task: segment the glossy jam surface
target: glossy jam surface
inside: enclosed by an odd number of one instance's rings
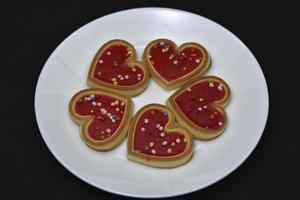
[[[119,126],[122,120],[125,111],[126,105],[124,101],[116,99],[112,97],[101,95],[90,94],[88,95],[84,95],[79,99],[77,101],[75,107],[75,112],[82,116],[93,116],[93,120],[88,128],[88,133],[91,138],[95,140],[102,140],[106,139],[110,137],[115,133]]]
[[[98,60],[94,72],[94,77],[107,83],[110,83],[115,85],[128,86],[134,85],[142,81],[144,76],[144,72],[140,67],[135,64],[125,63],[132,53],[128,47],[124,45],[113,45],[108,47],[103,51]]]
[[[189,88],[188,88],[175,98],[176,103],[187,118],[191,120],[195,124],[200,127],[203,128],[214,130],[220,129],[224,124],[225,122],[225,116],[211,104],[216,101],[222,100],[225,96],[225,91],[224,86],[220,83],[213,81],[206,80],[198,83]]]
[[[197,68],[201,63],[203,59],[202,52],[198,48],[194,47],[187,47],[181,50],[182,51],[177,51],[173,44],[169,41],[164,40],[160,40],[153,45],[149,50],[148,57],[152,65],[155,69],[165,80],[170,81],[177,79],[189,73]]]
[[[177,155],[181,153],[185,150],[186,146],[186,140],[184,135],[180,133],[176,132],[172,132],[168,134],[164,132],[164,128],[168,120],[168,113],[158,109],[149,109],[142,113],[136,124],[136,127],[134,135],[134,151],[136,151],[147,155],[164,156],[172,156]]]

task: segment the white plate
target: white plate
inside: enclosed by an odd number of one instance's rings
[[[102,17],[91,22],[76,31],[72,34],[59,45],[46,62],[38,80],[35,97],[35,109],[37,121],[43,139],[52,153],[68,170],[81,179],[94,186],[110,192],[128,196],[143,197],[162,197],[173,196],[188,193],[208,186],[223,178],[238,167],[249,155],[257,144],[264,130],[268,112],[268,93],[264,76],[258,63],[253,55],[241,41],[229,31],[209,19],[190,13],[178,10],[159,8],[142,8],[123,11]],[[229,83],[232,91],[232,98],[226,110],[229,118],[229,125],[223,135],[213,141],[196,141],[193,159],[184,166],[173,169],[158,169],[131,162],[126,159],[126,140],[117,148],[109,152],[97,152],[87,147],[80,138],[78,126],[70,118],[68,112],[68,104],[71,97],[78,91],[85,88],[88,69],[94,55],[99,47],[105,42],[115,38],[124,39],[132,43],[137,49],[139,58],[141,57],[144,47],[152,40],[159,38],[168,38],[179,44],[190,41],[199,42],[207,48],[212,58],[212,66],[207,74],[219,76]],[[164,104],[167,97],[173,93],[164,91],[157,83],[152,80],[147,90],[137,97],[133,98],[135,105],[135,112],[147,103],[160,103]]]

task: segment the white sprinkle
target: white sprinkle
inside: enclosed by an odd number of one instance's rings
[[[197,108],[199,109],[197,110],[202,111],[202,108],[200,107]]]
[[[166,50],[164,48],[160,51],[165,52]]]
[[[178,62],[179,61],[175,60],[174,59],[173,64],[178,64]]]
[[[117,100],[115,100],[115,105],[118,105],[119,103],[119,101]]]
[[[124,106],[126,104],[123,102],[121,102],[121,106]]]
[[[143,127],[141,127],[141,131],[144,132],[145,132],[145,128]]]
[[[199,98],[199,99],[202,103],[203,99],[203,98]]]
[[[94,113],[94,110],[89,111],[92,113]]]
[[[141,80],[140,76],[139,78],[138,76],[137,80]]]
[[[191,88],[187,88],[187,91],[190,92],[192,91]]]
[[[121,78],[123,76],[121,75],[117,75],[118,78]]]
[[[160,124],[156,124],[156,128],[159,128],[161,125]]]
[[[91,93],[90,98],[95,98],[95,96],[96,95],[92,94]]]
[[[111,123],[115,123],[116,120],[114,119],[110,120],[113,122]]]
[[[107,133],[110,133],[111,131],[110,127],[109,129],[108,127],[106,130]]]
[[[87,101],[88,99],[88,97],[85,97],[84,100]]]
[[[124,77],[120,77],[120,80],[124,80]]]
[[[111,52],[109,51],[108,50],[107,55],[111,55]]]
[[[164,131],[163,133],[162,131],[160,134],[161,137],[164,137],[165,135]]]
[[[156,152],[153,148],[151,151],[152,154],[156,154]]]
[[[170,153],[168,154],[172,153],[172,149],[168,148],[170,149],[167,149],[167,153]]]
[[[214,86],[213,82],[210,82],[209,85],[209,87],[214,87]]]
[[[112,121],[113,117],[111,114],[109,117]]]
[[[163,141],[162,144],[163,146],[167,145],[168,142],[167,141]]]
[[[137,74],[138,77],[142,77],[141,76],[140,72],[139,74]]]
[[[161,126],[160,125],[159,130],[163,130],[163,127]]]
[[[102,58],[101,60],[100,58],[99,63],[102,64],[103,62]]]
[[[180,138],[177,138],[176,140],[176,144],[177,142],[178,144],[181,142]]]
[[[117,113],[120,109],[118,108],[116,108]]]
[[[218,89],[220,91],[224,90],[223,89],[223,84],[219,84]]]
[[[111,113],[108,112],[107,115],[109,118],[111,115]]]
[[[100,71],[96,74],[101,75],[101,72]]]
[[[206,105],[202,107],[205,109],[208,107]]]
[[[97,104],[94,100],[92,103],[93,106],[96,106]]]
[[[100,101],[99,103],[98,101],[97,106],[100,107],[101,105]]]
[[[90,101],[92,99],[89,97],[87,97],[87,101]]]
[[[101,114],[105,115],[107,112],[104,108],[102,108],[100,109],[101,113]]]
[[[174,56],[172,55],[170,55],[169,57],[170,61]]]
[[[149,120],[148,119],[144,119],[144,123],[147,124],[149,123]]]
[[[221,122],[218,123],[220,127],[221,126],[224,124]]]
[[[195,63],[200,63],[200,60],[198,59],[194,60],[197,62]]]
[[[186,54],[183,52],[180,54],[183,56]]]
[[[125,79],[129,79],[129,75],[125,75]]]
[[[160,42],[160,45],[163,46],[164,44],[164,42]]]
[[[112,101],[111,106],[115,106],[115,103],[113,102]]]
[[[152,143],[151,141],[149,144],[149,147],[153,147],[154,145],[153,141]]]
[[[148,54],[148,58],[151,58],[153,56],[149,55]]]

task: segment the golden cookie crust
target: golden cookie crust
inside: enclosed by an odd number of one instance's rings
[[[127,153],[128,159],[142,164],[154,167],[163,168],[173,168],[184,164],[190,160],[192,156],[193,152],[193,138],[189,131],[175,123],[175,117],[172,111],[166,106],[158,104],[148,104],[139,110],[133,118],[130,124],[128,132],[128,140]],[[161,110],[168,113],[168,121],[165,127],[164,131],[167,135],[175,131],[180,133],[184,135],[187,139],[186,144],[186,149],[181,153],[177,155],[168,157],[153,155],[147,155],[134,151],[133,147],[134,137],[136,125],[141,115],[146,111],[152,109],[156,109]]]
[[[203,74],[209,69],[211,60],[209,55],[206,49],[201,45],[197,43],[193,42],[185,43],[181,45],[178,47],[173,41],[166,39],[160,38],[162,39],[157,39],[149,43],[146,47],[144,51],[143,58],[142,58],[150,73],[154,80],[156,80],[163,88],[167,90],[171,90],[180,87],[192,78]],[[151,63],[151,62],[148,56],[149,54],[150,49],[160,41],[164,41],[172,44],[176,50],[178,52],[179,52],[183,49],[188,47],[192,47],[196,48],[200,50],[203,56],[203,61],[192,71],[177,79],[170,81],[165,80],[155,69]]]
[[[101,46],[94,57],[89,70],[87,81],[87,85],[93,88],[96,88],[103,89],[121,94],[127,96],[132,97],[137,95],[144,91],[147,87],[149,83],[150,77],[149,73],[146,67],[144,67],[144,64],[136,59],[136,51],[133,45],[126,41],[118,39],[113,40],[109,41],[108,42]],[[97,65],[97,63],[99,59],[102,54],[107,48],[116,44],[125,45],[130,49],[131,53],[131,54],[126,61],[126,63],[131,64],[137,66],[142,70],[144,74],[143,79],[139,82],[137,84],[128,86],[116,85],[100,80],[94,77],[94,72]]]
[[[96,150],[104,151],[112,149],[117,146],[123,141],[127,134],[128,127],[132,116],[133,104],[132,100],[129,98],[109,91],[94,89],[84,89],[75,94],[71,99],[69,105],[69,112],[71,117],[80,127],[80,135],[84,142],[90,147]],[[81,97],[85,95],[90,95],[88,94],[102,95],[106,95],[124,101],[126,106],[125,111],[120,124],[114,134],[106,139],[102,140],[96,140],[90,137],[88,133],[88,128],[90,124],[93,120],[94,116],[81,116],[75,112],[75,107],[76,103]]]
[[[178,90],[172,95],[169,97],[166,103],[169,108],[174,112],[177,120],[180,125],[187,128],[192,134],[195,138],[199,139],[206,140],[212,139],[218,136],[226,129],[228,122],[227,116],[225,111],[224,109],[227,105],[230,99],[231,93],[230,89],[228,85],[225,81],[218,77],[214,76],[203,76],[194,79],[188,82]],[[223,125],[221,129],[215,130],[211,130],[200,127],[196,125],[189,119],[188,119],[180,109],[176,103],[175,100],[180,94],[189,88],[196,84],[201,82],[208,81],[208,80],[212,80],[217,82],[222,83],[225,90],[225,97],[220,100],[212,103],[217,110],[222,113],[225,119],[225,123]]]

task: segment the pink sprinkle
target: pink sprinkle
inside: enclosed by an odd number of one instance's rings
[[[155,149],[152,149],[151,152],[152,154],[156,154],[156,153]]]

